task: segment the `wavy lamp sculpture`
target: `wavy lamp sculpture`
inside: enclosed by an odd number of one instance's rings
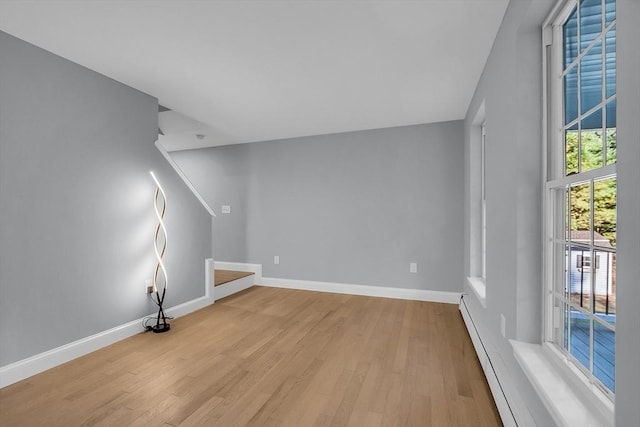
[[[163,189],[153,171],[149,171],[156,185],[154,200],[154,208],[158,222],[155,233],[154,242],[155,255],[157,260],[153,279],[153,291],[155,292],[154,301],[159,307],[155,326],[152,327],[153,332],[158,333],[166,332],[170,329],[170,325],[167,320],[163,307],[168,281],[166,270],[163,261],[163,257],[167,247],[167,235],[164,220],[167,204],[166,196]]]

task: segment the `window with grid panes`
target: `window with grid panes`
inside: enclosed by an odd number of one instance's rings
[[[615,0],[575,0],[566,2],[551,28],[552,40],[547,48],[547,141],[546,222],[545,273],[548,293],[547,340],[553,342],[586,376],[613,400],[615,390],[616,268],[617,197],[616,164],[616,13]]]

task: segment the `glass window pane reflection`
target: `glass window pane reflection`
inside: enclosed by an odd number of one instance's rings
[[[582,0],[580,4],[580,42],[581,46],[580,50],[584,51],[588,46],[602,31],[602,9],[601,0]]]
[[[580,60],[580,97],[581,113],[583,114],[587,112],[597,105],[602,101],[602,87],[603,83],[602,62],[602,41],[598,41]]]
[[[612,164],[617,162],[617,143],[616,120],[616,100],[612,100],[614,101],[608,103],[606,107],[606,150],[607,164]]]
[[[585,368],[589,369],[590,365],[590,319],[585,315],[574,309],[570,308],[570,352]]]
[[[602,320],[614,325],[616,322],[616,254],[611,252],[603,251],[596,251],[597,266],[594,276],[595,287],[594,291],[595,297],[595,310],[596,316]]]
[[[581,121],[580,144],[580,171],[583,172],[598,168],[603,166],[603,138],[602,115],[602,111],[600,108],[588,116]]]
[[[607,387],[615,393],[615,333],[603,325],[596,321],[594,324],[594,363],[593,374]]]
[[[617,218],[617,182],[615,178],[600,180],[594,182],[594,203],[593,222],[595,234],[594,235],[594,245],[607,248],[612,248],[616,246]]]
[[[564,35],[564,69],[575,60],[578,54],[577,43],[577,34],[578,30],[577,19],[577,9],[574,9],[572,13],[567,21],[564,25],[563,29]]]
[[[576,64],[564,77],[564,98],[565,120],[566,125],[576,119],[578,115],[578,67]]]
[[[606,71],[606,98],[610,97],[616,93],[616,31],[614,26],[612,30],[608,31],[605,39],[606,47],[605,51]]]

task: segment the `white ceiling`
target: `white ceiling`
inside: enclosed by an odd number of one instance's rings
[[[0,29],[158,98],[161,104],[181,114],[164,114],[164,133],[184,136],[164,143],[168,149],[191,148],[461,119],[467,109],[509,0],[416,0],[412,1],[334,0],[239,0],[233,1],[155,0],[126,0],[27,1],[0,1]],[[206,134],[204,139],[195,138],[195,133]]]

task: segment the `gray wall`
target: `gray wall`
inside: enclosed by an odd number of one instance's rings
[[[525,0],[510,2],[495,42],[465,119],[465,276],[472,275],[470,226],[472,222],[470,192],[475,179],[470,174],[474,150],[470,143],[479,141],[471,134],[477,130],[473,121],[483,102],[487,133],[486,142],[486,156],[487,268],[486,309],[481,305],[469,289],[467,303],[489,353],[502,375],[506,392],[518,392],[537,425],[555,425],[513,357],[508,339],[527,341],[540,341],[542,321],[541,254],[541,192],[542,174],[540,125],[541,121],[541,24],[555,0]],[[506,318],[506,339],[500,333],[501,315]]]
[[[169,198],[167,218],[169,245],[166,261],[170,283],[166,306],[175,305],[204,295],[204,259],[210,255],[210,218],[154,146],[157,132],[157,100],[151,97],[6,34],[0,33],[0,365],[5,365],[128,322],[153,312],[155,308],[144,292],[144,279],[152,277],[154,265],[152,239],[156,222],[153,211],[153,183],[148,171],[154,168]]]
[[[471,294],[467,300],[472,314],[493,358],[504,364],[508,386],[518,390],[538,425],[554,425],[552,421],[514,359],[508,339],[532,342],[542,342],[542,278],[541,274],[542,182],[541,112],[542,107],[541,42],[541,24],[554,4],[554,0],[511,1],[465,120],[465,182],[465,275],[470,275],[473,266],[470,257],[470,226],[472,222],[470,192],[473,182],[469,174],[473,149],[473,118],[484,100],[487,129],[487,285],[486,309]],[[618,68],[619,212],[618,305],[616,363],[616,426],[637,425],[639,419],[640,350],[637,333],[640,329],[638,272],[640,216],[638,185],[640,181],[638,118],[640,114],[638,88],[638,1],[618,1]],[[500,334],[500,313],[506,317],[506,339]]]
[[[463,235],[461,226],[463,218],[463,123],[459,121],[273,141],[171,153],[218,215],[214,227],[214,256],[216,260],[258,263],[263,264],[263,275],[273,277],[459,292],[462,288],[457,278],[462,272]],[[223,203],[232,205],[231,215],[218,213]],[[409,273],[409,262],[418,263],[418,274]],[[273,265],[273,255],[280,255],[280,265]]]

